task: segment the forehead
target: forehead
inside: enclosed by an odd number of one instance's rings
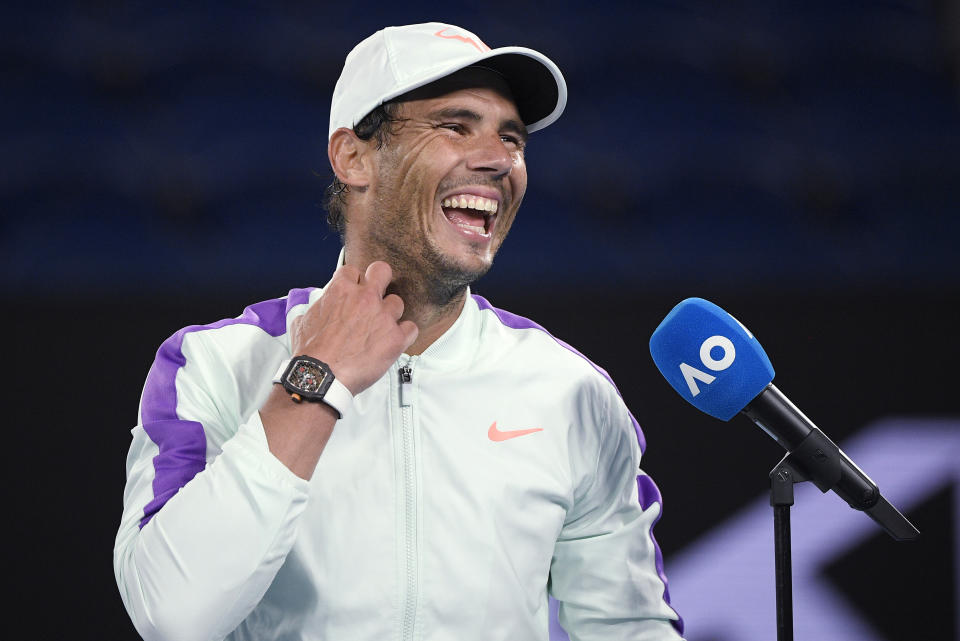
[[[403,95],[399,100],[408,114],[410,109],[427,108],[439,101],[452,100],[473,96],[494,103],[507,111],[506,117],[519,120],[519,116],[513,95],[505,79],[498,73],[492,70],[478,67],[468,67]]]

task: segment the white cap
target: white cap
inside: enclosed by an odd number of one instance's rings
[[[382,29],[361,42],[348,54],[332,97],[329,136],[340,127],[353,128],[361,119],[378,106],[407,92],[449,75],[463,68],[480,63],[504,76],[513,94],[520,116],[529,132],[544,128],[558,119],[564,109],[567,98],[566,83],[558,67],[549,58],[534,50],[522,47],[504,47],[491,49],[474,34],[457,26],[440,23],[424,23]]]

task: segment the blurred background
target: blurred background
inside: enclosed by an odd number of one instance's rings
[[[125,456],[142,383],[159,343],[182,326],[239,315],[248,304],[328,280],[340,241],[326,226],[320,199],[331,176],[325,155],[329,100],[344,57],[354,44],[382,26],[437,20],[470,28],[492,47],[517,44],[544,51],[564,70],[571,96],[563,118],[530,140],[530,186],[520,216],[492,271],[473,288],[499,306],[534,319],[609,371],[644,429],[648,445],[644,465],[666,497],[658,530],[675,607],[685,617],[690,641],[749,641],[774,638],[772,535],[767,475],[783,452],[743,416],[721,423],[686,405],[659,375],[646,349],[649,335],[674,304],[690,296],[709,298],[749,326],[774,361],[777,385],[841,447],[874,463],[860,465],[924,534],[917,543],[895,543],[833,495],[799,494],[794,523],[795,618],[798,637],[888,641],[958,638],[960,407],[957,400],[960,192],[960,2],[950,0],[867,2],[489,2],[438,10],[436,3],[235,3],[53,2],[0,9],[0,296],[7,338],[8,422],[14,577],[13,607],[45,638],[136,639],[113,580],[111,553],[121,509]]]

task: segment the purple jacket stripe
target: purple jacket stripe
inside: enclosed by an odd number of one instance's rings
[[[613,386],[618,395],[623,399],[618,389],[606,371],[592,362],[580,352],[565,342],[552,336],[546,329],[531,320],[504,310],[493,307],[486,299],[478,295],[471,296],[476,302],[481,310],[491,310],[504,325],[513,329],[534,329],[544,332],[560,345],[584,359]],[[644,510],[648,509],[653,503],[659,503],[661,507],[661,513],[654,522],[654,526],[662,514],[662,498],[656,485],[649,476],[641,475],[637,477],[639,502]],[[664,585],[664,600],[669,606],[670,600],[667,578],[665,574],[662,553],[653,535],[653,529],[651,525],[650,536],[654,546],[656,570]],[[638,423],[632,414],[628,412],[642,452],[646,449],[645,438]],[[675,629],[682,635],[683,631],[683,622],[678,614],[678,619],[671,622]]]
[[[180,418],[177,412],[177,394],[175,382],[178,370],[187,363],[182,348],[185,336],[192,332],[216,329],[235,324],[255,325],[273,337],[285,333],[287,314],[292,307],[307,302],[312,288],[291,290],[286,298],[268,300],[247,307],[239,318],[222,320],[208,325],[193,325],[180,330],[161,345],[146,380],[141,405],[141,424],[149,437],[160,449],[154,460],[153,500],[144,507],[144,515],[140,523],[141,529],[156,512],[206,465],[206,439],[202,423]]]
[[[638,475],[637,479],[639,502],[644,510],[648,509],[652,504],[657,503],[661,505],[661,512],[657,516],[650,528],[649,533],[654,546],[655,554],[655,561],[657,572],[664,585],[664,599],[667,604],[671,603],[668,580],[665,574],[662,552],[653,533],[654,527],[663,515],[662,498],[658,488],[651,477],[644,475]],[[684,630],[683,621],[678,612],[678,619],[670,622],[681,636]]]

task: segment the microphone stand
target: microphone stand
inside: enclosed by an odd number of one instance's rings
[[[792,572],[790,509],[794,502],[794,484],[808,480],[801,470],[792,464],[791,456],[789,452],[770,473],[771,486],[770,503],[773,508],[774,514],[775,570],[776,604],[777,641],[793,641]]]
[[[776,609],[777,621],[777,641],[793,641],[793,625],[790,508],[794,502],[794,484],[811,480],[822,492],[835,490],[843,476],[842,453],[831,440],[815,427],[790,452],[770,471],[771,488],[770,502],[774,512]],[[863,511],[882,527],[892,538],[899,541],[915,539],[920,533],[897,509],[881,496],[876,486],[864,475],[868,482],[856,498],[846,492],[841,494],[851,507]]]

